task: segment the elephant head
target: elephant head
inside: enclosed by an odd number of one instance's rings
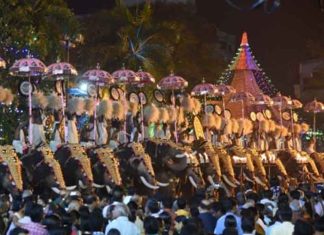
[[[14,196],[18,195],[23,189],[23,184],[21,167],[21,163],[16,154],[12,146],[6,145],[8,146],[1,146],[0,149],[0,177],[2,189],[9,192],[10,193]]]
[[[113,151],[109,148],[105,148],[101,147],[101,148],[92,149],[88,149],[87,153],[91,160],[92,169],[93,175],[93,186],[97,188],[102,188],[106,186],[108,192],[112,186],[117,185],[121,185],[122,181],[119,168],[119,160],[114,156]]]
[[[81,145],[77,144],[67,144],[58,149],[55,153],[55,158],[60,164],[63,172],[63,176],[68,189],[74,189],[78,184],[81,188],[85,188],[91,185],[93,181],[93,177],[91,169],[91,164],[89,159],[84,149]]]

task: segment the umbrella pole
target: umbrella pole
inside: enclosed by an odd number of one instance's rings
[[[62,89],[62,91],[60,95],[62,108],[62,120],[64,127],[64,143],[67,143],[67,129],[65,123],[65,109],[64,94],[63,89],[64,91],[64,81],[63,79],[61,83]]]
[[[223,109],[223,113],[224,115],[225,107],[225,102],[223,94],[222,96],[222,103]]]
[[[177,117],[174,123],[175,133],[175,139],[176,143],[178,143],[178,139],[177,126]],[[175,109],[176,107],[175,102],[174,91],[172,88],[172,102]]]
[[[291,124],[291,128],[292,138],[293,148],[296,149],[296,144],[294,140],[294,135],[293,120],[293,115],[292,108],[290,108],[290,114]]]
[[[95,101],[94,114],[94,142],[95,146],[97,142],[96,143],[97,139],[97,128],[96,123],[97,115],[96,111],[97,113],[97,105],[99,93],[99,88],[96,84],[97,93],[95,97]]]
[[[29,81],[29,89],[28,93],[29,109],[29,142],[32,146],[33,142],[33,138],[32,127],[32,89],[31,78],[30,76],[28,77]]]
[[[314,112],[313,115],[313,137],[317,138],[315,137],[316,127],[316,112]]]
[[[145,132],[144,127],[144,116],[143,107],[143,103],[141,99],[141,96],[140,99],[141,113],[141,125],[142,139],[143,143],[145,138],[144,135],[144,130]]]

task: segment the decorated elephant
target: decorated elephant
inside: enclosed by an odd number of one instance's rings
[[[150,156],[146,154],[141,143],[130,143],[121,145],[115,150],[114,154],[118,157],[120,164],[120,169],[123,181],[123,185],[130,185],[134,186],[138,189],[138,193],[143,194],[148,194],[152,193],[152,190],[156,190],[160,187],[157,184],[155,177],[155,173],[152,164]]]
[[[87,188],[91,186],[93,181],[93,175],[91,169],[91,163],[84,149],[81,145],[77,144],[66,144],[57,149],[54,155],[56,160],[58,161],[60,165],[62,170],[65,183],[68,190],[74,190],[78,185],[83,189]]]
[[[171,141],[165,140],[153,139],[151,140],[147,140],[145,144],[146,148],[145,149],[148,154],[152,157],[153,161],[153,165],[155,169],[157,178],[159,182],[163,182],[164,186],[169,183],[168,192],[173,194],[179,191],[183,193],[188,190],[188,182],[191,187],[190,191],[192,191],[192,187],[195,188],[204,188],[204,182],[202,178],[198,161],[190,148],[185,148],[178,145]],[[161,183],[158,184],[162,187]]]
[[[98,148],[91,148],[87,150],[88,157],[90,158],[92,170],[93,178],[93,183],[92,185],[96,188],[102,188],[106,187],[107,191],[110,192],[112,187],[116,185],[122,185],[122,179],[120,173],[119,164],[119,160],[115,156],[112,149],[105,147],[100,147]]]
[[[0,187],[1,185],[0,191],[3,193],[10,193],[14,196],[16,196],[20,194],[20,193],[23,189],[23,185],[22,174],[21,163],[16,154],[12,146],[8,145],[4,145],[6,146],[0,146],[0,178],[1,182]]]
[[[65,183],[59,163],[55,160],[52,152],[50,148],[46,146],[43,146],[36,149],[32,150],[28,153],[24,155],[20,158],[23,167],[25,188],[33,188],[36,194],[41,194],[47,190],[52,189],[57,192],[61,189],[65,189]]]

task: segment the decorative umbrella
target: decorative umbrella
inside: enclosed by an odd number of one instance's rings
[[[2,69],[6,68],[6,64],[5,60],[0,57],[0,68]]]
[[[225,105],[224,96],[226,95],[230,95],[235,93],[236,91],[234,87],[227,85],[223,84],[219,84],[221,85],[216,85],[217,92],[215,94],[222,97],[222,100],[223,110],[225,110]]]
[[[61,98],[62,107],[63,121],[63,122],[65,126],[65,106],[64,98],[65,90],[64,79],[70,77],[75,76],[78,74],[76,69],[69,63],[65,62],[61,62],[58,60],[57,62],[52,64],[48,66],[46,76],[50,79],[55,81],[55,87],[58,94]],[[67,141],[67,133],[66,128],[64,128],[65,130],[64,134],[65,142]]]
[[[143,85],[150,84],[154,84],[155,82],[155,78],[149,73],[144,71],[140,68],[138,72],[136,74],[139,79],[139,83],[138,81],[137,86],[141,88],[145,86]],[[143,103],[141,95],[139,98],[140,98],[141,114],[141,125],[142,133],[144,133],[144,118],[143,107]],[[143,141],[144,139],[144,134],[143,135]]]
[[[94,139],[96,143],[96,108],[98,100],[99,93],[98,89],[103,86],[108,85],[114,84],[115,80],[114,79],[110,73],[104,70],[101,70],[100,67],[99,63],[97,63],[96,69],[89,70],[84,73],[81,77],[81,80],[87,81],[91,85],[88,85],[88,92],[89,96],[94,96],[95,100],[94,115]]]
[[[268,106],[272,104],[273,103],[272,99],[268,96],[261,93],[261,94],[256,95],[255,98],[254,104],[259,105],[264,105]]]
[[[35,77],[39,77],[46,73],[47,69],[44,63],[38,59],[34,58],[31,58],[28,54],[27,58],[25,58],[15,61],[15,63],[10,67],[9,71],[12,76],[24,77],[28,77],[28,93],[29,115],[29,141],[31,145],[33,143],[32,128],[32,89],[31,78]]]
[[[124,66],[123,65],[122,69],[116,71],[112,73],[113,78],[115,79],[117,83],[122,84],[135,84],[140,82],[140,77],[134,71],[127,69],[126,70]]]
[[[154,84],[155,82],[155,78],[149,73],[144,71],[140,68],[138,72],[137,71],[136,75],[139,79],[138,83],[137,81],[137,86],[142,87],[146,84]]]
[[[244,103],[253,103],[255,100],[254,96],[251,93],[247,92],[236,92],[236,93],[232,95],[231,100],[233,102],[241,102],[242,106],[242,118],[243,120],[245,116],[244,113]]]
[[[186,88],[188,86],[188,82],[183,78],[179,76],[177,76],[172,73],[169,76],[162,78],[159,82],[157,86],[158,89],[167,90],[172,90],[172,102],[174,107],[175,107],[174,90],[178,90]],[[176,143],[178,142],[177,129],[177,125],[176,120],[174,124],[175,128],[175,137]]]
[[[304,108],[304,111],[313,113],[313,133],[315,133],[316,127],[316,114],[322,112],[324,112],[324,105],[323,103],[318,101],[315,98],[314,100],[306,104]]]
[[[197,85],[192,89],[191,94],[193,96],[203,96],[204,98],[204,102],[205,112],[206,114],[206,102],[207,96],[211,97],[214,96],[217,91],[217,90],[216,86],[210,83],[205,83],[205,79],[203,77],[202,83],[201,83]]]

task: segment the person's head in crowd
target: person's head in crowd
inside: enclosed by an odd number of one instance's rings
[[[48,235],[70,235],[71,233],[71,232],[64,228],[60,227],[61,228],[58,228],[48,231]]]
[[[183,223],[183,225],[180,232],[180,235],[197,235],[201,234],[201,228],[200,230],[198,223],[197,225],[197,220],[191,219],[186,219]]]
[[[22,200],[24,203],[28,202],[33,201],[33,192],[30,190],[24,190],[22,194]]]
[[[70,191],[69,197],[70,201],[77,201],[81,202],[82,200],[81,193],[78,191],[72,191],[71,193]]]
[[[165,211],[164,211],[159,214],[159,218],[161,222],[161,230],[163,235],[169,234],[169,232],[171,228],[172,223],[172,219],[170,213]]]
[[[303,208],[301,206],[299,201],[295,200],[293,200],[289,205],[292,211],[292,221],[294,224],[297,220],[302,219],[303,215]]]
[[[119,203],[115,205],[114,206],[112,213],[112,219],[115,219],[122,216],[124,217],[128,217],[130,214],[129,210],[127,206],[121,203]]]
[[[79,210],[81,206],[81,202],[78,200],[73,200],[68,204],[67,211],[70,212],[74,210],[77,211],[79,211]]]
[[[117,229],[113,228],[109,230],[107,234],[108,235],[121,235],[120,231]]]
[[[278,198],[278,204],[283,203],[289,203],[289,198],[287,194],[283,193],[281,193]]]
[[[227,198],[222,201],[221,202],[225,213],[229,212],[233,211],[232,212],[236,211],[236,207],[237,205],[235,199],[231,198]]]
[[[186,209],[187,203],[187,202],[183,197],[182,199],[181,197],[177,199],[177,205],[178,209]]]
[[[292,217],[292,211],[290,207],[288,206],[290,205],[285,205],[287,206],[283,206],[280,208],[278,210],[279,217],[282,222],[286,221],[290,221],[291,223]]]
[[[224,225],[225,223],[225,228],[235,228],[237,227],[237,223],[236,218],[232,215],[228,215],[225,217],[225,221]]]
[[[145,234],[148,235],[157,235],[159,232],[159,222],[157,218],[151,216],[147,216],[144,220],[143,224],[144,226]]]
[[[244,185],[244,187],[246,192],[251,191],[253,191],[254,185],[254,183],[250,181],[247,181]]]
[[[290,196],[292,199],[293,200],[299,200],[301,196],[301,194],[299,190],[294,190],[290,192]]]
[[[155,214],[159,213],[160,209],[160,207],[159,203],[156,199],[152,198],[148,200],[146,206],[146,213],[149,215]]]
[[[29,201],[25,203],[23,209],[24,207],[24,216],[26,216],[30,217],[34,204],[32,201]]]
[[[61,227],[61,219],[58,215],[54,214],[50,214],[52,215],[46,215],[42,223],[46,228],[48,230],[53,230]]]
[[[68,217],[65,218],[69,218],[69,223],[73,224],[74,225],[79,225],[80,223],[80,213],[78,211],[74,210],[73,209],[70,213],[69,211]]]
[[[273,192],[270,190],[265,190],[263,193],[263,198],[267,199],[272,200],[273,196]]]
[[[237,229],[235,228],[225,228],[223,231],[222,235],[239,235]]]
[[[123,202],[124,192],[122,187],[120,186],[115,186],[112,193],[112,202],[116,201],[117,202]]]
[[[130,214],[129,219],[131,222],[135,222],[137,214],[138,206],[136,203],[137,202],[131,201],[127,204],[128,209],[129,207]]]
[[[172,209],[173,201],[171,197],[164,197],[163,196],[162,201],[163,208],[168,209]]]
[[[10,206],[9,197],[6,195],[1,195],[0,198],[0,214],[3,214],[8,212],[10,208]]]
[[[88,218],[90,216],[90,212],[88,207],[86,206],[82,206],[78,209],[80,210],[78,211],[80,215],[81,220],[85,218]]]
[[[210,202],[207,200],[201,200],[201,201],[198,208],[199,209],[199,213],[203,213],[211,211],[210,210]]]
[[[40,205],[35,203],[32,207],[31,210],[30,215],[30,219],[31,217],[32,222],[36,223],[40,223],[42,221],[44,213],[43,212],[43,207]]]
[[[255,226],[255,221],[254,217],[248,216],[243,216],[241,222],[241,226],[244,233],[253,233]]]
[[[257,202],[259,199],[259,195],[257,193],[250,191],[251,192],[247,192],[246,195],[246,200],[249,201],[253,201],[254,203],[258,203]]]
[[[101,231],[103,228],[105,222],[101,212],[101,209],[97,208],[95,208],[91,214],[89,220],[90,218],[89,224],[90,222],[90,228],[92,232]]]
[[[223,212],[222,213],[223,208],[221,202],[213,202],[210,206],[210,210],[212,214],[215,218],[220,218],[222,216]]]
[[[199,215],[200,213],[198,208],[194,206],[192,207],[190,207],[190,214],[192,218],[196,218],[200,216]]]
[[[314,226],[315,232],[315,234],[313,235],[324,235],[324,216],[321,217],[315,220]]]
[[[242,192],[238,192],[236,195],[236,199],[238,203],[239,206],[242,206],[245,202],[246,198],[244,193]]]
[[[305,221],[302,220],[298,220],[295,222],[293,235],[312,235],[314,234],[314,230],[311,224],[310,224]]]
[[[98,196],[96,195],[90,195],[86,197],[85,200],[85,204],[87,204],[87,207],[88,205],[90,211],[91,211],[95,208],[99,207],[99,201],[100,203]]]
[[[10,231],[9,235],[29,235],[29,231],[25,229],[18,227],[14,228],[14,229]]]

